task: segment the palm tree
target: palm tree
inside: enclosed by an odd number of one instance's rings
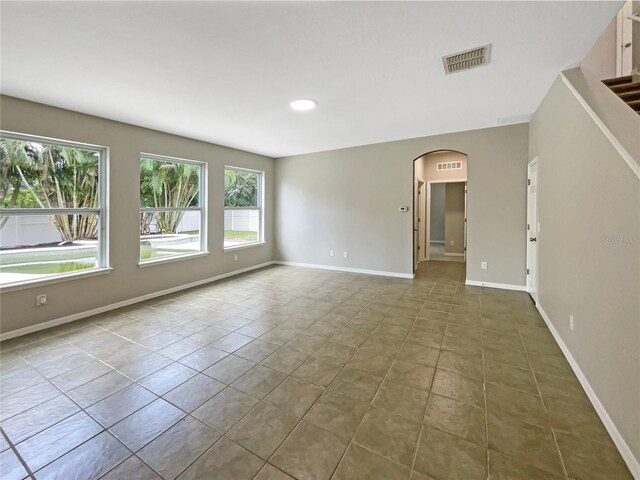
[[[99,159],[98,152],[69,147],[27,142],[3,138],[1,142],[0,194],[1,206],[6,207],[21,207],[35,205],[43,209],[54,208],[97,208],[99,204]],[[98,217],[94,214],[53,215],[50,219],[64,241],[72,241],[85,238],[96,238]],[[5,217],[0,225],[4,225],[8,217]],[[11,189],[10,198],[6,198]]]
[[[140,166],[141,207],[162,208],[185,208],[191,206],[198,205],[199,185],[199,166],[182,162],[169,162],[151,159],[142,159]],[[174,211],[170,212],[142,212],[141,217],[141,234],[150,233],[150,225],[155,219],[159,231],[163,233],[175,233],[184,215],[185,211]]]
[[[0,207],[5,208],[10,208],[18,206],[22,191],[22,186],[25,181],[25,172],[30,176],[33,165],[33,151],[28,143],[20,140],[2,138],[0,141]],[[0,216],[0,229],[5,225],[9,217],[5,216]]]

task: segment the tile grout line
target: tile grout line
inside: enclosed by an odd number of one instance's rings
[[[415,470],[415,465],[422,440],[422,438],[425,427],[426,414],[429,407],[429,403],[431,399],[433,386],[443,346],[446,333],[447,325],[450,323],[447,321],[445,325],[445,329],[443,333],[434,368],[434,372],[431,380],[427,396],[427,400],[423,414],[417,442],[414,453],[410,470],[410,478],[412,477]],[[447,319],[451,313],[451,309],[453,308],[453,298],[455,298],[455,293],[453,295],[450,311],[447,315]],[[431,290],[432,292],[436,284],[435,282]],[[456,289],[459,287],[456,284]]]
[[[334,377],[326,387],[320,385],[314,384],[324,389],[321,395],[312,403],[310,407],[306,410],[305,415],[315,406],[330,388],[333,384],[342,371],[344,370],[350,360],[361,350],[361,346],[356,347],[352,345],[347,345],[345,346],[350,346],[356,348],[356,352],[347,362],[347,364],[342,365],[342,367],[340,370]],[[311,354],[307,356],[310,357],[321,359],[322,358],[317,357],[313,357],[313,354],[323,346],[327,343],[338,333],[342,330],[350,323],[353,318],[359,314],[364,310],[370,305],[373,304],[373,299],[375,299],[375,296],[379,295],[379,293],[377,293],[372,300],[371,300],[356,313],[351,319],[351,320],[344,325],[330,337],[326,339],[324,343]],[[299,425],[302,421],[304,417],[304,414],[303,417],[300,417],[300,420],[287,435],[283,440],[276,448],[276,449],[272,455],[271,454],[269,458],[266,463],[269,463],[269,461],[277,451],[284,442],[290,437],[293,432]],[[362,345],[365,343],[368,338],[370,338],[380,325],[379,323],[363,341],[361,344]],[[331,435],[338,436],[331,432],[322,427],[318,427],[317,425],[313,424],[315,426],[331,434]],[[308,327],[307,328],[311,327],[314,323],[321,322],[321,319],[325,316],[321,317]],[[355,293],[351,295],[344,300],[341,304],[349,298],[350,298],[358,292],[355,292]],[[345,453],[348,448],[349,444],[347,444],[347,448],[345,448]],[[385,287],[380,291],[384,291],[387,287]],[[292,374],[288,374],[289,377],[293,376]],[[307,382],[312,384],[314,383],[312,382]],[[382,323],[382,321],[385,317],[381,320]],[[264,398],[266,399],[268,396]],[[363,372],[366,373],[368,372]],[[296,378],[298,377],[293,377]],[[302,380],[305,381],[307,380]],[[344,456],[344,451],[343,454]]]
[[[112,427],[107,428],[94,418],[87,410],[79,404],[71,397],[59,387],[51,381],[51,379],[45,376],[39,371],[38,367],[30,363],[27,358],[29,355],[23,357],[22,355],[18,354],[25,362],[37,371],[42,375],[45,381],[40,383],[44,383],[47,382],[60,392],[64,397],[68,399],[77,406],[80,410],[51,425],[47,427],[47,429],[52,427],[81,412],[84,413],[101,427],[101,431],[82,442],[71,449],[40,468],[40,470],[46,467],[59,459],[75,450],[81,446],[92,440],[102,433],[107,432],[111,436],[117,439],[117,441],[125,447],[131,454],[121,462],[114,466],[114,468],[108,471],[115,470],[119,465],[133,456],[134,456],[142,461],[138,456],[136,452],[131,451],[128,446],[114,436],[109,429]],[[91,353],[78,346],[73,344],[66,339],[61,337],[63,344],[69,345],[82,351],[89,356],[105,365],[132,381],[132,384],[126,386],[112,393],[101,399],[97,402],[95,402],[87,407],[88,408],[110,397],[135,384],[136,385],[140,386],[151,393],[157,397],[151,403],[159,399],[167,400],[164,399],[164,395],[158,395],[154,392],[142,385],[137,381],[116,369]],[[117,336],[151,351],[151,353],[158,353],[155,351],[121,335],[105,328],[92,322],[89,323],[94,326]],[[174,426],[185,418],[190,416],[200,422],[200,420],[193,417],[191,415],[189,412],[184,412],[185,416],[173,424],[159,435],[155,437],[146,444],[136,451],[140,452],[143,448],[161,435],[168,430]],[[105,374],[88,381],[83,384],[73,388],[78,388],[100,378],[112,372],[105,373]],[[158,371],[168,366],[179,362],[178,360],[174,360],[161,354],[160,354],[172,362],[158,370]],[[133,415],[143,408],[150,404],[146,404],[139,409],[131,413],[119,421],[124,420],[129,417]],[[57,347],[61,345],[57,345],[39,352],[32,354],[35,355],[40,354]],[[33,434],[26,438],[22,439],[20,443],[29,439],[40,433],[44,430]],[[193,376],[178,384],[174,388],[178,387],[193,377]],[[34,405],[32,408],[36,408],[41,405],[47,402],[49,400],[46,400],[38,405]],[[137,380],[141,380],[157,372],[152,372],[151,374],[144,376]],[[127,323],[137,322],[143,319],[132,319],[132,321]],[[151,466],[143,462],[146,465],[153,471],[156,472]],[[24,461],[21,456],[19,456],[20,460],[26,465],[28,465]],[[26,412],[22,412],[9,418],[12,418]],[[55,334],[56,337],[63,335],[63,333],[59,334]],[[64,372],[59,375],[62,375],[69,372]],[[29,468],[28,472],[32,471]],[[201,374],[203,372],[197,371]],[[187,336],[182,338],[188,338]],[[168,391],[164,394],[169,393]],[[202,348],[206,346],[205,344]],[[177,408],[181,410],[178,406]],[[105,475],[108,473],[106,471]],[[79,367],[78,368],[82,367],[82,365]],[[71,371],[76,370],[72,369]],[[224,436],[224,434],[220,437]]]
[[[220,382],[226,385],[219,393],[223,390],[227,388],[230,388],[257,399],[259,402],[257,405],[252,408],[245,414],[227,430],[223,432],[211,426],[205,422],[195,417],[194,418],[192,414],[198,407],[191,412],[192,413],[184,412],[187,414],[181,419],[159,435],[153,439],[144,446],[139,449],[138,452],[140,451],[156,439],[178,423],[179,422],[183,420],[187,417],[190,417],[197,421],[206,425],[216,431],[222,434],[221,435],[211,446],[210,446],[200,455],[195,458],[187,467],[178,474],[178,476],[181,475],[200,459],[202,457],[213,448],[224,438],[226,438],[231,441],[235,444],[239,445],[242,448],[258,458],[264,461],[264,459],[253,452],[252,452],[245,447],[239,444],[228,437],[227,438],[227,433],[230,431],[237,425],[247,416],[257,408],[266,398],[262,399],[258,399],[258,398],[236,389],[236,388],[231,386],[232,381],[231,383],[227,384],[223,382]],[[141,459],[139,458],[137,454],[134,454],[134,455],[155,472],[155,470],[149,465]],[[287,377],[280,382],[278,384],[272,391],[280,385],[288,378],[292,375],[287,375]],[[286,345],[286,341],[285,344],[279,346],[272,354],[276,352],[282,348]],[[255,365],[248,370],[248,371],[252,369],[257,365],[261,365],[260,362],[255,362]],[[264,467],[268,462],[268,459],[262,466],[260,470],[262,470]],[[217,394],[212,397],[204,402],[200,406],[207,402],[212,398],[214,398]],[[175,387],[176,388],[177,388],[185,382],[182,382],[181,384]],[[258,339],[258,337],[257,337],[252,340],[252,341]],[[163,396],[158,397],[164,400]],[[239,348],[234,351],[236,351],[243,347],[239,347]],[[244,375],[244,373],[238,377],[239,378],[243,375]],[[178,363],[178,361],[174,361],[174,363]],[[232,352],[228,354],[230,355],[234,352]],[[248,360],[251,361],[253,364],[253,360]],[[202,371],[198,373],[202,374]],[[258,471],[257,475],[261,471]],[[213,364],[218,363],[217,361]],[[280,445],[275,449],[279,448]],[[266,359],[269,355],[265,357]],[[238,358],[242,358],[244,357],[240,357]],[[237,378],[233,380],[237,380]],[[186,382],[188,379],[184,381]],[[114,469],[118,467],[116,465],[116,467]],[[219,361],[222,360],[221,358]],[[238,327],[241,328],[243,327]],[[309,357],[311,356],[310,354]]]
[[[203,456],[212,448],[223,438],[226,438],[236,444],[238,443],[236,442],[228,437],[227,438],[227,433],[231,431],[236,426],[246,417],[258,407],[261,403],[267,399],[268,395],[263,399],[260,399],[251,395],[245,393],[240,390],[238,390],[234,387],[230,386],[233,381],[232,382],[228,384],[224,384],[227,386],[224,388],[231,388],[234,390],[236,390],[242,393],[250,396],[257,399],[259,402],[257,405],[252,408],[245,414],[236,422],[228,429],[224,432],[222,432],[216,428],[212,427],[205,422],[204,422],[201,420],[197,419],[197,418],[192,416],[191,413],[187,413],[186,417],[187,416],[189,416],[202,423],[203,423],[211,428],[212,428],[222,434],[221,437],[208,448],[191,463],[182,471],[179,473],[182,474],[195,463]],[[302,421],[302,418],[300,418],[299,422],[294,427],[278,446],[276,447],[276,451],[285,440],[286,442],[286,440]],[[323,392],[309,408],[305,413],[306,414],[320,399],[324,393],[324,390]],[[288,378],[292,376],[291,374],[288,374],[286,378],[281,381],[283,382],[279,382],[277,386],[269,392],[270,394],[276,388],[280,385]],[[242,448],[248,451],[252,454],[261,459],[261,460],[265,460],[263,458],[257,455],[253,452],[252,452],[245,447],[241,445],[238,445]],[[285,346],[287,342],[283,343],[285,344],[279,346],[275,351],[270,354],[270,355],[276,352]],[[250,370],[254,368],[257,365],[261,365],[261,363],[259,362],[255,362],[255,364]],[[270,462],[267,461],[274,455],[272,454],[265,462],[265,465]],[[330,339],[326,339],[323,345],[327,343]],[[159,437],[155,437],[154,439],[149,442],[148,443],[147,445],[153,441]],[[325,387],[320,387],[323,388],[326,392],[326,388],[327,390],[329,386]],[[312,325],[321,320],[319,319],[317,319]],[[308,358],[312,356],[313,354],[309,355],[308,354]],[[171,428],[178,423],[177,421],[176,424],[172,425],[173,426],[168,428]],[[260,338],[258,337],[257,337],[253,339],[255,340]],[[339,304],[337,305],[340,305],[345,302],[344,301]],[[239,378],[243,375],[244,375],[244,373],[238,377]],[[138,451],[142,450],[143,446],[142,448],[138,450]],[[263,465],[261,469],[264,468],[264,465]],[[215,397],[217,394],[212,397],[211,398]],[[248,360],[252,362],[254,361],[250,360]],[[184,419],[184,418],[180,420],[178,421],[180,421]],[[350,298],[352,295],[351,296],[346,298]],[[362,308],[366,308],[366,306]],[[266,357],[265,357],[266,359],[269,355]],[[244,357],[240,357],[238,358],[242,358]],[[233,380],[237,380],[237,378]],[[205,401],[203,404],[206,403]],[[238,327],[241,328],[243,327]],[[300,333],[302,332],[301,330]],[[269,332],[264,332],[267,333]],[[238,350],[240,349],[235,349]],[[313,357],[316,358],[318,357]],[[265,367],[268,368],[270,367]],[[293,377],[296,378],[298,377]],[[223,383],[225,382],[220,382]],[[162,398],[164,397],[159,397]],[[208,401],[211,399],[207,400]],[[274,453],[275,455],[275,450]],[[371,303],[370,301],[369,303]],[[369,305],[368,303],[367,305]],[[327,313],[329,313],[328,311]],[[322,316],[321,318],[323,318]],[[284,323],[283,321],[282,323]],[[242,348],[241,346],[240,348]],[[304,353],[303,351],[302,353]],[[282,373],[281,371],[280,373]],[[311,383],[310,381],[309,383]],[[220,393],[219,391],[218,393]],[[346,302],[346,299],[345,300]],[[317,352],[317,349],[316,350]],[[344,366],[343,367],[344,369]],[[342,372],[342,369],[341,370]],[[337,375],[336,376],[337,378]],[[166,430],[165,431],[166,433]],[[137,455],[136,456],[137,458]]]
[[[483,379],[483,390],[484,412],[485,441],[486,445],[486,456],[487,478],[490,478],[491,465],[490,464],[489,435],[488,419],[489,415],[487,396],[486,362],[484,340],[484,329],[482,320],[483,302],[483,292],[481,289],[480,300],[480,330],[482,359]]]
[[[531,362],[528,350],[522,336],[519,324],[516,323],[516,328],[526,356],[528,365],[532,375],[544,410],[546,419],[548,423],[549,429],[552,435],[554,442],[560,461],[561,466],[564,473],[565,478],[569,477],[563,456],[560,450],[556,435],[551,425],[547,407],[539,385],[539,383]]]
[[[71,397],[66,394],[60,387],[52,382],[50,378],[48,378],[43,375],[46,381],[56,389],[66,398],[76,405],[80,410],[49,426],[45,429],[30,436],[24,439],[19,443],[21,443],[45,431],[54,426],[59,424],[68,419],[80,413],[84,413],[86,415],[101,428],[101,430],[74,447],[39,468],[38,471],[39,471],[47,467],[63,457],[94,439],[99,435],[105,432],[112,437],[126,449],[132,454],[128,456],[116,465],[113,467],[115,468],[135,454],[128,446],[121,441],[114,435],[96,419],[83,407],[75,400]],[[101,360],[87,352],[84,352],[100,362]],[[29,363],[29,364],[40,373],[37,367]],[[128,386],[113,393],[113,394],[118,393],[125,388],[129,387]],[[50,400],[46,400],[46,401],[36,406],[36,407],[44,404]],[[100,402],[96,402],[93,404],[89,406],[91,406]],[[91,382],[85,382],[84,386],[85,385]],[[103,377],[105,375],[101,375],[99,378]],[[110,395],[104,398],[108,398]]]
[[[406,334],[401,344],[400,349],[394,354],[392,363],[387,370],[371,400],[370,400],[366,410],[354,432],[351,437],[351,439],[347,442],[347,446],[341,456],[339,460],[331,474],[329,478],[332,478],[335,474],[343,461],[349,448],[354,441],[354,439],[366,416],[371,409],[376,398],[383,384],[396,361],[399,353],[401,349],[404,344],[406,338]],[[368,338],[378,329],[382,325],[382,321],[387,318],[385,314],[381,321]],[[417,320],[417,314],[413,321],[412,326],[407,333],[408,334],[413,326]],[[376,452],[373,452],[385,458],[389,458]],[[399,299],[392,305],[395,306],[400,299]],[[400,463],[393,460],[389,459],[395,463]],[[358,353],[361,349],[361,347],[358,347]],[[357,442],[356,445],[361,446]],[[390,413],[395,414],[394,411]],[[366,449],[370,451],[370,449]]]
[[[298,423],[291,430],[282,441],[278,445],[274,451],[266,461],[271,465],[270,461],[272,457],[276,454],[278,450],[286,441],[293,433],[296,430],[303,420],[305,415],[320,401],[342,372],[346,367],[348,363],[361,349],[361,345],[363,345],[371,336],[376,331],[380,324],[377,325],[375,329],[371,332],[361,344],[360,346],[356,347],[356,351],[352,357],[348,360],[346,364],[344,364],[340,370],[329,383],[326,387],[321,387],[324,390],[306,411],[304,415],[300,419]],[[340,459],[336,465],[336,466],[332,472],[330,478],[334,474],[342,460],[348,449],[350,444],[350,441],[342,454]],[[348,323],[356,316],[364,310],[370,305],[373,304],[373,301],[378,294],[376,294],[373,299],[368,302],[365,306],[361,308],[355,316],[351,318],[351,319]],[[337,332],[328,339],[322,344],[324,345],[328,342],[338,333],[348,325],[346,324],[337,331]],[[329,431],[322,427],[318,427],[317,425],[313,424],[315,426],[339,438],[335,433]],[[321,320],[316,320],[315,324]],[[309,358],[313,356],[313,352],[310,356],[309,357]],[[318,350],[317,348],[314,353]],[[307,382],[312,384],[312,382]],[[318,357],[313,357],[316,358]],[[293,377],[296,378],[298,377]],[[365,414],[366,416],[366,411]],[[364,414],[363,417],[364,419]],[[354,435],[355,437],[355,432]]]
[[[34,479],[33,472],[30,468],[27,463],[17,450],[15,446],[8,436],[5,432],[3,428],[0,427],[0,435],[2,435],[7,443],[10,449],[23,467],[29,478]]]
[[[374,451],[353,441],[361,425],[364,418],[371,408],[384,382],[387,378],[388,373],[393,367],[397,360],[397,357],[402,349],[406,342],[406,339],[411,330],[415,325],[419,318],[419,312],[414,318],[413,322],[407,333],[404,337],[400,346],[400,347],[394,356],[394,358],[383,379],[368,406],[367,409],[347,446],[332,475],[333,476],[342,462],[350,445],[354,443],[360,447],[372,452],[394,463],[408,468],[411,477],[413,474],[413,467],[421,439],[421,434],[425,424],[421,421],[417,439],[414,447],[412,465],[409,467],[394,460],[384,455]],[[435,372],[437,364],[437,359],[434,368],[434,373],[431,379],[430,386],[427,395],[427,401],[424,408],[425,411],[428,407],[428,403],[431,393],[431,389],[435,376]],[[434,282],[426,296],[431,294],[437,282]],[[404,418],[403,416],[395,412],[391,411],[390,414],[398,415]],[[388,317],[384,316],[382,321]],[[424,411],[422,415],[424,421]],[[393,305],[395,306],[400,299]],[[424,306],[425,301],[421,302]],[[439,359],[440,352],[439,350],[438,357]],[[381,322],[376,329],[381,325]],[[443,337],[442,343],[444,339],[444,332]],[[385,409],[381,407],[375,407]],[[423,307],[421,307],[421,311]]]

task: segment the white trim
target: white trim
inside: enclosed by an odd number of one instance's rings
[[[144,268],[152,266],[157,265],[196,258],[201,257],[208,256],[210,252],[208,251],[200,251],[192,253],[179,254],[171,256],[156,258],[155,259],[139,261],[138,266],[140,268]]]
[[[55,274],[48,277],[42,277],[38,279],[24,281],[6,284],[0,287],[0,294],[4,294],[20,290],[32,288],[37,288],[53,284],[74,280],[82,279],[88,277],[103,275],[111,272],[114,268],[110,267],[106,267],[104,268],[96,268],[65,274]]]
[[[617,139],[608,128],[601,120],[563,73],[560,73],[560,77],[569,90],[574,96],[610,142],[638,178],[640,178],[640,167],[621,143]]]
[[[258,242],[254,242],[250,243],[231,246],[227,247],[223,247],[223,252],[227,252],[255,247],[263,246],[267,244],[267,242],[265,241],[260,241]]]
[[[416,277],[413,273],[407,273],[361,269],[346,267],[324,265],[283,261],[274,261],[273,263],[281,265],[291,266],[329,270],[364,274],[391,277],[412,279]]]
[[[464,253],[450,253],[444,252],[444,255],[447,256],[451,256],[464,257]]]
[[[70,315],[49,321],[7,332],[0,334],[0,341],[6,340],[60,325],[98,314],[144,301],[158,297],[205,284],[271,265],[276,262],[269,261],[264,263],[248,267],[185,284],[159,291],[107,305],[90,310]]]
[[[171,156],[162,154],[157,154],[146,152],[140,152],[139,157],[139,161],[146,159],[162,161],[169,163],[187,163],[197,165],[202,165],[207,163],[201,160],[197,160]]]
[[[265,209],[266,175],[265,171],[233,166],[231,165],[225,165],[224,172],[227,170],[235,170],[255,174],[260,178],[257,184],[257,206],[241,207],[227,207],[226,204],[223,208],[223,231],[224,229],[224,213],[228,210],[244,209],[249,210],[258,210],[259,214],[259,220],[258,241],[252,243],[251,246],[266,244],[265,235]],[[234,248],[232,247],[225,247],[223,242],[223,250],[225,251]]]
[[[140,166],[144,160],[149,160],[177,164],[189,164],[199,167],[198,178],[198,207],[183,207],[179,208],[161,207],[156,208],[152,207],[144,207],[140,204],[139,212],[150,211],[162,212],[181,211],[198,211],[200,214],[199,234],[200,238],[200,249],[196,253],[205,255],[208,254],[208,183],[209,170],[207,162],[197,160],[140,152],[138,161]],[[138,261],[139,267],[155,264],[154,260]],[[181,257],[194,256],[190,253]],[[139,244],[139,253],[143,245]],[[165,258],[160,261],[170,261]]]
[[[597,413],[603,423],[634,478],[640,480],[640,462],[636,458],[620,433],[601,402],[572,354],[541,305],[537,302],[536,306],[543,319],[579,381]]]
[[[465,280],[465,284],[469,286],[478,286],[482,287],[502,289],[506,290],[521,291],[526,291],[526,285],[518,285],[508,284],[489,282],[469,280]]]
[[[30,215],[45,214],[64,215],[64,212],[96,215],[98,220],[97,231],[97,270],[109,270],[109,230],[110,170],[110,147],[71,141],[54,139],[50,137],[0,130],[0,136],[12,139],[35,143],[93,151],[98,154],[98,200],[99,206],[95,208],[42,208],[20,209],[0,209],[5,211],[9,210],[8,216],[19,215]],[[20,286],[25,282],[17,282],[16,287]],[[59,278],[66,279],[67,275],[63,274]]]

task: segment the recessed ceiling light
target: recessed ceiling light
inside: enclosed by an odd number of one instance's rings
[[[306,111],[314,109],[316,106],[316,102],[311,99],[298,99],[290,103],[291,108],[295,110],[302,111]]]

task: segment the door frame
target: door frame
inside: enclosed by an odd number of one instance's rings
[[[421,178],[415,175],[415,183],[414,187],[415,191],[414,196],[413,227],[413,238],[414,272],[416,271],[421,260],[420,249],[420,225],[424,219],[420,215],[423,208],[424,200],[421,199],[424,194],[425,181]]]
[[[526,234],[526,264],[525,281],[526,289],[537,305],[538,301],[539,270],[538,268],[539,262],[539,232],[540,228],[539,209],[539,178],[540,166],[539,159],[536,155],[528,164],[527,169],[527,195]],[[534,184],[535,190],[535,222],[531,222],[531,206],[532,200],[530,180],[532,168],[535,164],[536,170],[536,180]],[[536,236],[535,247],[530,240],[531,234]],[[535,256],[531,251],[535,248]]]
[[[464,183],[465,187],[465,209],[464,213],[465,225],[464,224],[465,232],[464,258],[466,262],[466,246],[467,236],[466,231],[467,207],[466,194],[467,178],[460,179],[452,179],[430,180],[426,181],[427,189],[425,199],[426,204],[425,205],[426,220],[425,225],[426,232],[425,233],[425,261],[430,261],[430,226],[431,216],[430,212],[431,208],[431,193],[432,189],[431,185],[436,183],[438,184],[445,183]]]
[[[627,0],[623,5],[616,16],[616,76],[618,77],[630,75],[632,72],[633,50],[633,20],[630,18],[633,14],[633,4],[632,0]]]

